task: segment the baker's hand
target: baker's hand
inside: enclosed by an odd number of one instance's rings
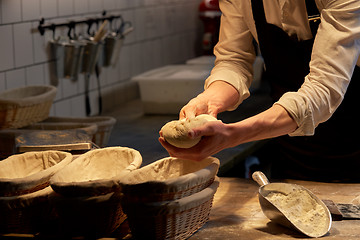
[[[179,115],[179,119],[189,118],[193,118],[199,115],[204,114],[208,114],[216,118],[218,113],[219,113],[219,103],[217,103],[216,99],[210,99],[207,94],[202,93],[188,102],[188,104],[184,106],[181,110]]]
[[[201,140],[198,144],[193,147],[189,148],[177,148],[166,142],[162,135],[160,131],[159,141],[162,145],[168,152],[170,156],[179,158],[192,160],[199,161],[220,151],[226,148],[233,147],[229,145],[234,144],[230,141],[231,127],[227,124],[225,124],[221,121],[212,121],[207,123],[200,127],[196,128],[189,132],[189,138],[196,138],[202,136]]]
[[[179,119],[188,118],[192,118],[198,115],[203,114],[208,114],[216,118],[218,113],[222,112],[234,106],[237,102],[239,98],[239,93],[234,87],[227,83],[223,81],[215,81],[202,93],[188,102],[181,110],[179,115]]]

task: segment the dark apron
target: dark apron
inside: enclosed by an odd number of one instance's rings
[[[356,90],[360,89],[360,68],[356,67],[344,99],[339,107],[330,119],[316,128],[314,136],[302,136],[296,137],[282,136],[271,140],[258,152],[259,160],[271,167],[271,178],[290,178],[308,180],[327,181],[360,182],[360,123],[355,105],[360,103],[360,95]],[[309,73],[309,65],[314,39],[299,41],[296,36],[290,36],[280,28],[266,22],[263,4],[262,0],[252,0],[252,8],[261,52],[266,66],[265,79],[269,81],[271,88],[271,94],[273,101],[277,101],[285,92],[298,90],[304,81],[304,77]],[[317,11],[314,0],[307,0],[308,16]],[[315,37],[318,23],[311,22],[311,28]]]

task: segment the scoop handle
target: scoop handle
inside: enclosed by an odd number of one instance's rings
[[[268,179],[263,172],[259,171],[257,171],[252,174],[252,176],[253,180],[257,182],[259,185],[260,186],[266,185],[270,183]]]

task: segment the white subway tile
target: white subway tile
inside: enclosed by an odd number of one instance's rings
[[[15,24],[14,27],[14,38],[15,60],[15,67],[19,67],[31,64],[33,63],[33,47],[31,33],[31,23],[23,23],[19,24]]]
[[[50,60],[50,47],[48,43],[48,40],[52,39],[52,32],[50,31],[45,31],[44,35],[42,35],[37,31],[32,33],[33,45],[34,53],[33,51],[34,57],[34,61],[35,63],[44,62]],[[34,29],[38,27],[38,23],[33,21],[32,26],[33,30]]]
[[[38,65],[37,65],[26,68],[26,81],[27,85],[43,85],[45,84],[44,75],[44,65],[42,64]]]
[[[1,92],[6,90],[6,88],[5,73],[0,73],[0,92]]]
[[[1,58],[0,56],[0,71],[10,69],[14,67],[14,52],[13,39],[13,35],[12,26],[10,25],[3,25],[5,26],[0,26],[0,36],[1,34],[0,41],[0,52],[2,56]]]
[[[136,29],[137,27],[135,23],[135,16],[134,10],[124,10],[126,11],[122,11],[120,14],[125,22],[129,22],[130,25],[127,25],[127,27],[133,27],[134,29],[134,30],[125,36],[124,43],[125,44],[131,43],[136,41]]]
[[[103,1],[95,0],[89,0],[89,12],[93,12],[94,13],[103,11]]]
[[[58,16],[57,5],[57,0],[40,0],[40,8],[41,16],[45,18],[54,17]]]
[[[138,75],[144,71],[144,66],[143,68],[144,62],[143,64],[142,48],[142,44],[135,44],[131,45],[131,70],[132,76]]]
[[[58,1],[58,12],[59,16],[66,16],[73,15],[74,13],[74,0],[62,0]]]
[[[107,84],[112,84],[118,82],[120,79],[118,67],[119,64],[115,65],[117,66],[110,66],[106,68],[106,80]],[[102,76],[100,76],[100,79],[102,79]],[[121,60],[121,55],[120,58]]]
[[[64,99],[66,100],[59,101],[54,103],[55,113],[56,116],[63,117],[70,117],[71,115],[71,100],[69,99]]]
[[[25,21],[32,20],[36,20],[40,19],[41,14],[40,13],[40,0],[22,0],[22,20]]]
[[[129,5],[127,0],[115,0],[116,8],[117,9],[125,9],[129,7],[128,5]]]
[[[157,20],[156,12],[154,7],[149,7],[145,9],[145,17],[144,21],[145,25],[145,30],[142,34],[146,35],[145,36],[145,39],[153,38],[158,34],[159,28],[160,26],[158,25],[156,20]]]
[[[131,78],[131,54],[132,54],[130,46],[123,46],[120,53],[119,64],[120,65],[119,68],[120,79],[123,81]]]
[[[102,0],[104,1],[103,5],[104,3],[104,10],[106,10],[107,11],[116,9],[116,0]]]
[[[75,14],[84,14],[89,12],[89,4],[88,0],[74,0],[75,12]]]
[[[81,96],[78,96],[71,98],[71,116],[74,117],[86,117],[85,106],[85,98],[82,94]]]
[[[3,23],[10,23],[17,22],[21,21],[21,0],[2,0],[1,2],[2,22]]]
[[[143,41],[146,37],[146,13],[145,9],[137,9],[135,10],[134,27],[136,38],[139,41]]]
[[[10,89],[24,86],[26,85],[25,74],[25,70],[23,69],[18,69],[16,70],[8,71],[5,73],[6,81],[6,85],[7,89]]]
[[[78,86],[77,88],[78,83],[77,81],[73,81],[69,79],[64,79],[66,78],[58,80],[62,82],[61,87],[62,87],[62,91],[63,95],[62,96],[63,98],[67,98],[76,95],[78,92]]]

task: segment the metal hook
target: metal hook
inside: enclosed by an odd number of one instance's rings
[[[74,39],[75,36],[75,22],[72,21],[68,23],[68,29],[69,27],[68,32],[68,34],[67,34],[69,38],[70,39]],[[71,32],[73,29],[73,34],[74,36],[71,36]]]

